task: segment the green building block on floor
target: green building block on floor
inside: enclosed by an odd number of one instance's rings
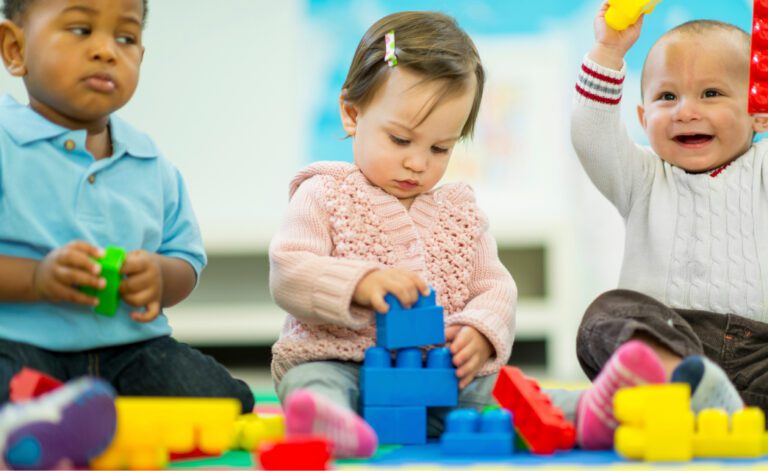
[[[101,275],[106,281],[106,286],[101,290],[89,287],[80,288],[85,294],[98,297],[99,303],[94,309],[96,313],[111,317],[115,315],[119,302],[119,286],[121,278],[120,270],[126,258],[126,254],[125,250],[119,247],[107,246],[104,257],[96,261],[102,266]]]

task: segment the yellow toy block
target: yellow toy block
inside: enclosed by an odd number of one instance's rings
[[[614,415],[621,425],[617,428],[615,436],[615,449],[622,456],[629,459],[642,459],[650,461],[685,461],[693,458],[692,442],[694,429],[694,416],[690,409],[690,388],[688,384],[675,384],[649,385],[620,389],[614,397]]]
[[[748,407],[734,413],[731,419],[731,427],[729,431],[728,416],[724,410],[718,409],[706,409],[700,412],[697,421],[697,431],[693,440],[694,453],[695,457],[718,458],[753,458],[762,456],[765,431],[765,415],[761,409],[754,407]]]
[[[233,442],[234,422],[241,410],[241,403],[235,399],[213,398],[124,397],[118,397],[116,401],[117,419],[117,431],[111,444],[103,454],[91,461],[91,469],[163,469],[168,463],[170,452],[184,453],[197,449],[203,452],[213,454],[225,452]]]
[[[651,13],[655,7],[662,0],[610,0],[608,9],[605,15],[605,21],[613,30],[621,31],[626,29],[633,24],[636,23],[641,15]]]
[[[263,441],[278,441],[285,436],[285,432],[284,417],[280,415],[254,414],[245,414],[238,417],[234,425],[234,443],[233,448],[251,451],[255,451]]]
[[[619,422],[626,425],[643,426],[650,412],[673,413],[690,408],[690,386],[684,383],[672,383],[670,384],[662,384],[644,385],[628,388],[622,388],[614,395],[614,415]]]

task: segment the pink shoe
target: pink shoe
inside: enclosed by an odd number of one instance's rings
[[[333,452],[335,457],[371,457],[376,450],[378,441],[376,434],[370,426],[353,411],[339,406],[321,396],[306,390],[299,389],[290,394],[285,401],[285,416],[286,432],[287,436],[300,435],[317,435],[325,437],[333,443]]]

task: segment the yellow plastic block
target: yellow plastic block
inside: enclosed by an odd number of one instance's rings
[[[697,429],[693,442],[695,457],[720,458],[752,458],[762,456],[763,452],[763,442],[765,431],[765,416],[761,409],[754,407],[749,407],[734,413],[731,419],[732,426],[729,430],[727,413],[723,410],[717,409],[706,409],[701,411],[697,419]]]
[[[686,384],[664,384],[662,385],[647,385],[618,390],[614,398],[614,415],[620,423],[615,435],[615,449],[622,456],[629,459],[641,459],[649,461],[685,461],[693,458],[692,442],[694,429],[694,416],[690,409],[690,387]]]
[[[613,30],[621,31],[638,21],[639,17],[643,14],[648,14],[652,12],[655,7],[662,0],[610,0],[608,9],[605,15],[606,22]]]
[[[234,422],[241,410],[241,403],[235,399],[211,398],[122,397],[116,398],[117,421],[117,430],[111,446],[101,455],[91,462],[92,469],[161,469],[167,466],[170,452],[184,453],[198,449],[206,453],[221,453],[227,450],[232,443],[234,434]]]
[[[672,413],[690,409],[690,386],[684,383],[645,385],[621,389],[614,395],[614,414],[617,420],[623,424],[629,425],[642,426],[648,416],[649,412]]]
[[[267,415],[245,414],[238,417],[234,425],[235,430],[234,435],[234,443],[233,448],[251,451],[256,450],[261,442],[266,441],[277,441],[285,436],[284,416],[278,415]]]

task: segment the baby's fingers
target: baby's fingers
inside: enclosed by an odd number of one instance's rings
[[[94,259],[91,253],[97,253],[99,252],[76,250],[78,249],[73,250],[74,242],[67,249],[60,251],[55,260],[55,264],[60,267],[64,267],[90,273],[97,275],[101,272],[101,266]]]
[[[384,292],[376,292],[371,295],[371,300],[370,298],[371,305],[375,311],[381,313],[385,313],[389,311],[390,306],[385,302],[384,297]]]
[[[96,276],[90,272],[62,265],[55,265],[53,268],[53,277],[56,281],[58,283],[64,286],[80,286],[91,287],[97,289],[103,289],[107,283],[103,278]]]
[[[134,321],[138,322],[143,323],[149,322],[153,320],[159,315],[160,311],[160,302],[155,301],[148,304],[144,312],[140,311],[134,311],[131,313],[131,317]]]
[[[70,286],[57,283],[51,290],[50,298],[59,301],[69,302],[70,303],[91,306],[96,306],[98,303],[98,298],[90,296],[75,288]]]

